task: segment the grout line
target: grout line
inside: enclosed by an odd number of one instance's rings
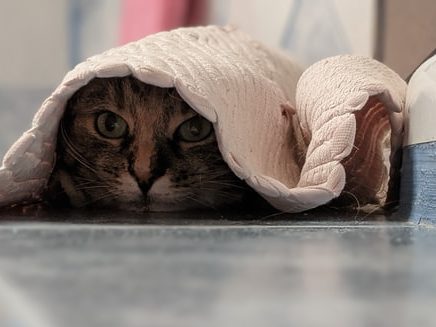
[[[384,223],[376,224],[372,223],[366,224],[329,224],[281,225],[261,225],[257,224],[245,225],[204,225],[162,224],[137,225],[125,224],[87,224],[41,223],[32,223],[23,225],[14,223],[0,225],[0,231],[5,229],[24,230],[81,230],[113,230],[117,229],[134,230],[157,229],[351,229],[367,229],[390,228],[418,228],[416,224],[408,222],[401,222],[403,223],[383,224]]]

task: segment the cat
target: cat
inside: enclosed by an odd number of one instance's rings
[[[212,124],[198,114],[182,99],[174,88],[162,88],[146,84],[130,76],[119,78],[96,78],[80,89],[69,100],[59,128],[55,166],[44,195],[45,201],[56,207],[102,207],[138,211],[179,211],[199,208],[205,209],[231,208],[249,203],[260,203],[264,206],[265,202],[230,170],[220,154]]]

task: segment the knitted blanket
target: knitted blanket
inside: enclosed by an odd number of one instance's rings
[[[162,87],[175,87],[183,99],[201,115],[213,123],[222,156],[234,173],[279,210],[290,212],[299,212],[322,205],[341,195],[345,189],[353,189],[358,197],[376,197],[382,204],[388,198],[389,174],[382,173],[388,169],[396,151],[401,145],[403,123],[402,118],[406,85],[396,73],[377,61],[359,56],[340,56],[326,59],[311,66],[304,73],[292,59],[255,41],[235,28],[210,26],[206,27],[186,28],[156,34],[90,58],[70,71],[56,89],[44,102],[34,117],[32,127],[21,136],[5,155],[0,171],[0,207],[27,201],[37,201],[44,189],[53,169],[57,133],[67,100],[80,88],[96,77],[119,77],[130,75],[146,83]],[[360,187],[370,173],[375,171],[379,172],[369,194]],[[362,158],[369,162],[363,165]]]

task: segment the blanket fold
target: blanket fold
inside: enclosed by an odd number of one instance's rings
[[[90,58],[69,72],[58,87],[43,104],[35,116],[32,126],[9,150],[0,169],[0,207],[26,201],[37,201],[52,171],[58,126],[68,98],[95,77],[119,77],[132,75],[143,82],[161,87],[175,87],[180,95],[193,109],[213,123],[221,153],[233,172],[280,211],[297,212],[313,208],[326,203],[339,196],[346,186],[347,180],[353,181],[355,190],[360,174],[354,174],[356,160],[362,156],[352,152],[358,130],[368,128],[355,115],[363,109],[364,116],[380,118],[373,121],[380,129],[374,138],[357,138],[361,144],[361,151],[371,150],[378,165],[368,165],[366,175],[375,170],[380,171],[380,162],[390,171],[389,158],[382,154],[395,153],[401,144],[402,130],[402,114],[406,85],[399,76],[382,64],[372,59],[356,56],[340,56],[326,59],[313,65],[302,74],[301,68],[290,58],[282,53],[265,47],[233,27],[208,27],[186,28],[156,34]],[[389,174],[380,174],[380,182],[372,187],[376,200],[383,204],[386,200],[388,190]]]

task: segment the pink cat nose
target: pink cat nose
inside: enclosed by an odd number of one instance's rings
[[[149,163],[145,164],[141,163],[137,163],[136,165],[135,163],[134,171],[135,177],[140,180],[145,182],[149,180],[151,176],[151,171],[149,165]]]

